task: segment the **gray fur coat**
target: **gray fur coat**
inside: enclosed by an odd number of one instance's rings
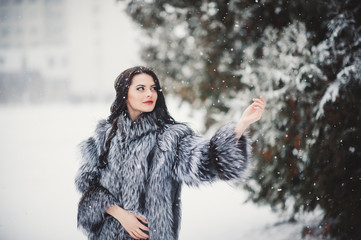
[[[104,147],[111,125],[105,121],[99,121],[94,136],[81,143],[82,163],[75,180],[76,186],[82,195],[78,208],[78,227],[82,228],[91,240],[128,240],[132,239],[117,220],[104,212],[108,207],[114,204],[118,205],[127,210],[141,215],[147,219],[149,230],[150,240],[177,240],[180,223],[180,196],[182,183],[193,186],[197,186],[203,182],[211,182],[217,179],[227,180],[236,179],[242,177],[250,159],[251,151],[249,141],[244,134],[238,142],[234,132],[235,124],[228,124],[219,129],[210,140],[195,134],[190,128],[183,124],[166,124],[160,128],[156,123],[156,116],[152,113],[140,115],[136,121],[132,121],[126,116],[120,116],[118,123],[118,130],[112,141],[108,157],[108,165],[102,169],[97,168],[98,158]]]

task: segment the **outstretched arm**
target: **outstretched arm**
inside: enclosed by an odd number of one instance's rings
[[[202,182],[207,181],[213,181],[217,178],[224,180],[242,178],[251,158],[251,153],[250,140],[244,132],[247,127],[261,118],[265,105],[265,101],[262,96],[260,99],[253,99],[253,103],[245,110],[237,124],[230,123],[220,128],[210,140],[195,135],[191,132],[177,130],[173,132],[183,132],[178,143],[172,146],[177,146],[176,152],[177,160],[174,167],[174,171],[176,178],[189,185],[197,185]]]
[[[247,127],[251,124],[259,120],[261,117],[263,113],[266,103],[262,95],[259,99],[257,98],[252,99],[253,103],[246,108],[237,124],[235,130],[237,139],[238,138],[239,139],[242,135]]]
[[[173,152],[176,158],[173,168],[173,172],[176,180],[180,181],[188,185],[198,186],[201,182],[212,182],[217,179],[227,180],[236,179],[242,179],[245,175],[246,170],[251,157],[251,152],[250,141],[245,133],[239,138],[236,137],[235,128],[237,124],[229,123],[219,129],[210,140],[201,136],[198,136],[191,132],[177,137],[181,138],[170,142],[169,147],[163,149],[164,151]],[[174,133],[180,131],[175,131],[170,131]],[[165,136],[167,140],[170,138]]]

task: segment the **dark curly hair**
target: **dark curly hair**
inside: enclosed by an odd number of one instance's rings
[[[144,73],[150,75],[153,79],[155,83],[157,91],[157,99],[155,107],[153,111],[156,113],[157,119],[157,123],[160,127],[165,123],[175,124],[175,121],[170,115],[167,108],[162,90],[160,85],[159,80],[155,73],[151,69],[144,67],[140,66],[136,66],[128,69],[124,71],[117,77],[115,81],[114,86],[116,93],[116,97],[110,108],[111,113],[107,120],[112,126],[109,134],[106,140],[105,147],[104,151],[100,154],[99,159],[99,168],[105,168],[108,162],[107,159],[111,142],[111,141],[116,134],[118,127],[118,120],[120,115],[123,114],[129,115],[126,102],[128,94],[129,86],[131,85],[132,79],[135,75]]]

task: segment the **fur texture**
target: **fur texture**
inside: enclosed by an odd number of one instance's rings
[[[203,182],[212,182],[218,179],[226,180],[237,179],[242,177],[249,162],[251,154],[249,141],[244,134],[237,143],[234,132],[235,124],[228,124],[218,130],[211,140],[195,135],[191,129],[183,124],[166,125],[159,127],[156,123],[154,113],[142,114],[136,121],[132,121],[126,116],[120,116],[117,133],[112,141],[108,158],[108,165],[103,169],[97,168],[98,157],[104,147],[106,137],[111,125],[105,121],[100,121],[93,136],[81,144],[82,163],[75,181],[78,189],[82,194],[78,209],[78,227],[82,228],[91,240],[128,240],[132,239],[117,220],[104,212],[111,204],[116,204],[127,210],[143,216],[148,220],[150,240],[177,240],[180,223],[180,196],[182,183],[193,186],[197,186]]]

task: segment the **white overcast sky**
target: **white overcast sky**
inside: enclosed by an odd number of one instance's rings
[[[84,0],[68,1],[67,19],[69,28],[68,29],[72,84],[72,89],[76,92],[86,91],[85,92],[113,93],[113,84],[114,80],[119,73],[129,67],[142,64],[139,55],[139,39],[141,35],[141,30],[130,18],[125,12],[125,1],[118,2],[114,0]]]

